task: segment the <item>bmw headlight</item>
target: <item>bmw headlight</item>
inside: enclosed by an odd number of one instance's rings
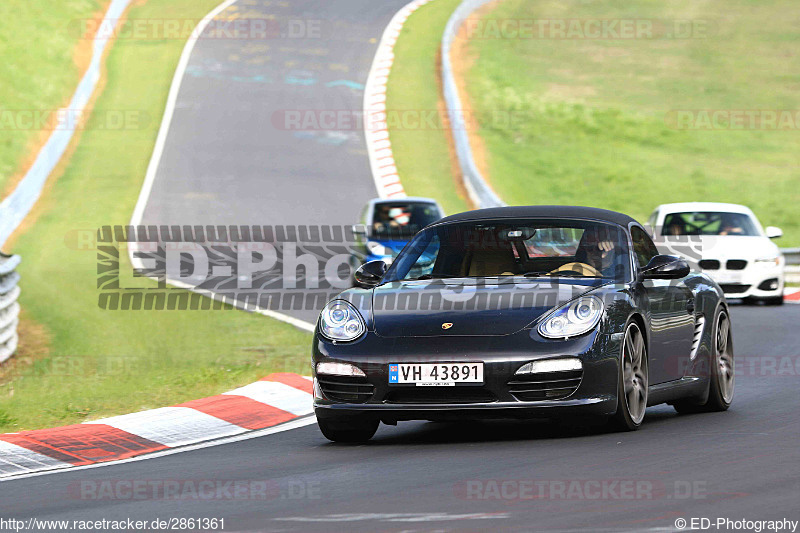
[[[324,336],[332,340],[341,341],[350,341],[356,339],[364,333],[365,329],[365,325],[362,317],[355,307],[350,303],[344,300],[333,300],[326,305],[323,309],[320,316],[319,329]]]
[[[377,256],[391,256],[391,250],[377,242],[373,241],[367,241],[366,246],[370,253]]]
[[[766,266],[780,266],[780,256],[774,256],[772,257],[766,257],[756,258],[754,262],[761,265]]]
[[[543,337],[552,338],[563,338],[580,335],[589,331],[595,327],[601,318],[604,306],[602,300],[595,296],[584,296],[566,304],[549,315],[538,327],[538,331]]]

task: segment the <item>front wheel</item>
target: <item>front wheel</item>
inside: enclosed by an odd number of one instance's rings
[[[613,428],[625,431],[637,430],[641,425],[646,411],[648,396],[648,369],[647,350],[644,337],[640,328],[636,322],[632,321],[626,327],[620,357],[620,369],[618,382],[617,403],[617,411],[610,421]]]
[[[328,439],[334,442],[353,443],[362,443],[367,441],[372,438],[378,429],[379,421],[361,420],[348,421],[342,420],[329,420],[317,418],[318,425],[323,435]]]

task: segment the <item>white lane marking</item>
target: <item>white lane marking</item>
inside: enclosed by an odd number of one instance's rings
[[[311,413],[313,409],[312,402],[312,395],[290,386],[279,382],[265,381],[259,381],[234,390],[222,394],[227,395],[233,395],[244,396],[254,400],[300,416]]]
[[[254,312],[292,325],[302,330],[313,333],[315,329],[315,324],[277,312],[248,304],[235,300],[232,302],[224,297],[217,294],[212,291],[198,288],[192,285],[177,281],[168,278],[167,281],[170,285],[180,288],[186,289],[216,301],[225,301],[225,303],[244,311]]]
[[[509,518],[510,514],[506,512],[490,513],[453,514],[442,512],[434,512],[432,513],[359,513],[323,515],[303,517],[303,516],[276,518],[272,520],[281,521],[306,522],[346,522],[369,521],[398,522],[419,522],[465,520],[480,520]]]
[[[149,199],[164,148],[183,78],[196,42],[209,23],[226,8],[233,4],[238,0],[225,0],[205,16],[198,24],[185,44],[172,80],[165,108],[152,154],[147,169],[144,181],[130,223],[133,227],[141,224],[143,215]],[[275,311],[259,308],[247,309],[262,315],[288,323],[305,331],[314,332],[314,324]],[[179,288],[187,289],[215,300],[215,295],[212,291],[201,290],[187,284],[168,279],[168,283]],[[135,247],[128,247],[129,257],[134,268],[141,270],[145,269],[143,262],[134,256]],[[244,305],[237,302],[233,305],[240,309],[244,309]]]
[[[221,12],[238,0],[225,0],[201,20],[184,47],[174,75],[154,148],[138,200],[131,218],[131,225],[138,226],[141,222],[152,188],[163,151],[183,77],[196,41],[207,25]],[[280,432],[311,424],[316,421],[314,416],[291,421],[274,427],[206,442],[202,442],[113,462],[106,462],[69,468],[68,471],[82,469],[106,467],[230,443]],[[394,57],[392,50],[400,28],[412,11],[432,0],[414,0],[399,10],[385,29],[369,72],[368,81],[381,76],[380,82],[385,85]],[[314,324],[277,312],[256,307],[254,312],[289,323],[303,330],[313,332]],[[378,159],[392,155],[391,149],[372,146],[368,143],[369,160],[379,193],[381,188],[377,181],[378,175],[376,171]],[[14,480],[57,473],[64,470],[49,470],[13,476],[5,479],[0,478],[0,482],[9,482]],[[191,290],[213,299],[216,294],[170,280],[171,285]],[[306,408],[296,404],[287,406],[305,414],[312,411],[311,403],[307,399],[310,395],[294,390],[305,395]],[[129,249],[129,257],[134,268],[145,269],[141,260],[133,256],[133,249]],[[400,185],[400,192],[395,190],[392,195],[405,195]],[[389,51],[380,49],[384,44],[389,45]],[[365,89],[364,108],[369,94]],[[392,28],[392,23],[399,23],[399,28]],[[107,423],[99,420],[93,423]]]
[[[156,141],[148,166],[144,182],[131,219],[131,224],[135,226],[140,224],[152,188],[163,151],[185,71],[188,65],[192,51],[201,34],[210,22],[225,9],[235,3],[238,0],[225,0],[211,11],[199,22],[184,46],[180,59],[174,74]]]
[[[224,445],[274,434],[310,425],[316,423],[316,416],[311,416],[295,419],[277,426],[220,439],[198,443],[178,448],[173,448],[117,461],[96,463],[69,468],[27,473],[4,478],[0,477],[0,484],[9,483],[21,479],[75,471],[79,470],[108,467],[157,458],[190,451]]]
[[[105,424],[127,432],[170,447],[182,446],[199,442],[203,440],[229,436],[247,431],[247,429],[227,422],[215,417],[188,407],[165,407],[146,411],[87,422],[87,424]]]
[[[71,464],[36,452],[8,442],[0,440],[0,475],[11,475],[36,469],[40,469],[65,468],[71,466]]]

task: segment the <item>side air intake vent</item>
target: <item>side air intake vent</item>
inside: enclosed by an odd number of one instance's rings
[[[698,316],[695,323],[693,338],[692,343],[691,354],[690,356],[692,360],[696,357],[700,344],[704,327],[705,319],[703,316]]]

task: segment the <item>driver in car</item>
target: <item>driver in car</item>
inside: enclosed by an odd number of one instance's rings
[[[589,228],[583,234],[576,250],[575,261],[563,265],[552,272],[562,274],[566,272],[572,272],[585,277],[609,277],[615,275],[617,265],[615,259],[618,254],[613,253],[616,247],[614,236],[607,229]]]

